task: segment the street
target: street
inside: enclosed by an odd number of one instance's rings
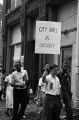
[[[23,118],[23,120],[27,120],[25,119],[30,120],[38,120],[39,119],[38,114],[41,109],[41,107],[37,107],[37,105],[36,105],[31,101],[30,101],[26,109],[25,114],[26,118]],[[4,101],[0,101],[0,120],[10,120],[12,119],[5,114],[6,110],[5,99]]]
[[[5,111],[6,113],[5,101],[1,101],[0,99],[0,120],[10,120],[10,118],[6,116]]]
[[[25,113],[25,114],[26,117],[22,119],[25,120],[41,120],[39,118],[39,114],[42,108],[41,106],[37,105],[31,100],[30,102],[29,100],[29,103],[26,108]],[[12,119],[5,114],[6,110],[5,104],[5,100],[1,101],[0,102],[0,120],[10,120]],[[74,112],[74,119],[72,120],[79,120],[79,111],[75,110],[73,110]],[[66,120],[65,117],[66,113],[65,113],[64,109],[62,109],[61,114],[61,119]]]

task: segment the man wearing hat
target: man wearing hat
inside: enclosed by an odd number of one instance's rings
[[[20,61],[16,62],[15,65],[16,71],[12,73],[12,81],[11,85],[14,87],[13,96],[13,103],[14,101],[13,108],[13,115],[12,120],[20,120],[23,116],[26,108],[28,96],[27,94],[28,90],[28,85],[29,81],[28,78],[28,74],[26,70],[21,69],[21,65]],[[21,105],[20,109],[19,106],[19,105]]]
[[[65,105],[67,116],[67,120],[72,120],[73,118],[73,113],[72,109],[71,102],[72,95],[70,86],[71,80],[70,75],[68,73],[68,67],[67,63],[63,63],[62,67],[62,71],[57,74],[59,75],[57,75],[60,81],[61,87],[61,91],[62,99]]]
[[[43,83],[44,81],[46,85],[46,89],[45,94],[46,92],[45,99],[45,111],[46,119],[49,120],[60,120],[60,116],[59,118],[60,112],[60,106],[61,108],[60,99],[60,90],[61,86],[59,81],[59,77],[58,79],[57,74],[58,66],[54,64],[55,65],[50,66],[49,68],[50,72],[48,76],[47,73],[47,69],[48,69],[46,66],[45,71],[42,77]]]

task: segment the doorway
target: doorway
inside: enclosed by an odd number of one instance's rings
[[[37,88],[38,82],[39,77],[38,79],[39,73],[39,54],[35,54],[35,41],[28,41],[27,43],[26,50],[27,48],[26,53],[26,62],[25,60],[26,64],[26,68],[28,72],[30,83],[33,90],[34,95],[35,93]]]

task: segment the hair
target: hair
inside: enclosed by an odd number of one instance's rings
[[[15,64],[15,69],[17,65],[21,65],[21,62],[19,61],[18,60]]]
[[[51,70],[58,67],[56,64],[54,64],[50,66],[49,69]]]
[[[68,65],[65,61],[62,65],[63,68],[65,65],[68,67]]]
[[[15,68],[11,68],[10,73],[13,73],[16,69]]]

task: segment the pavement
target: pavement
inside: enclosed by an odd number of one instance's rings
[[[6,116],[5,111],[6,113],[5,101],[3,100],[2,102],[0,99],[0,120],[10,120],[10,118]]]
[[[43,108],[37,106],[33,101],[30,101],[28,105],[27,106],[26,110],[25,111],[25,117],[21,120],[39,120],[39,114],[38,116],[39,111]],[[11,117],[9,117],[5,114],[6,110],[6,105],[5,100],[1,101],[3,100],[0,100],[0,120],[11,120]]]
[[[30,100],[29,103],[27,106],[25,111],[25,117],[22,120],[42,120],[42,119],[40,119],[40,112],[42,110],[42,106],[39,105],[39,103],[35,104],[33,100]],[[5,100],[2,101],[0,100],[0,120],[11,120],[11,117],[8,117],[5,113],[6,112],[6,103],[5,103]],[[75,109],[73,110],[74,111],[74,119],[73,120],[79,120],[79,110],[75,110]],[[65,116],[66,116],[66,113],[63,107],[62,111],[61,111],[61,118],[62,120],[66,120],[66,117]],[[44,119],[43,120],[44,120]]]

